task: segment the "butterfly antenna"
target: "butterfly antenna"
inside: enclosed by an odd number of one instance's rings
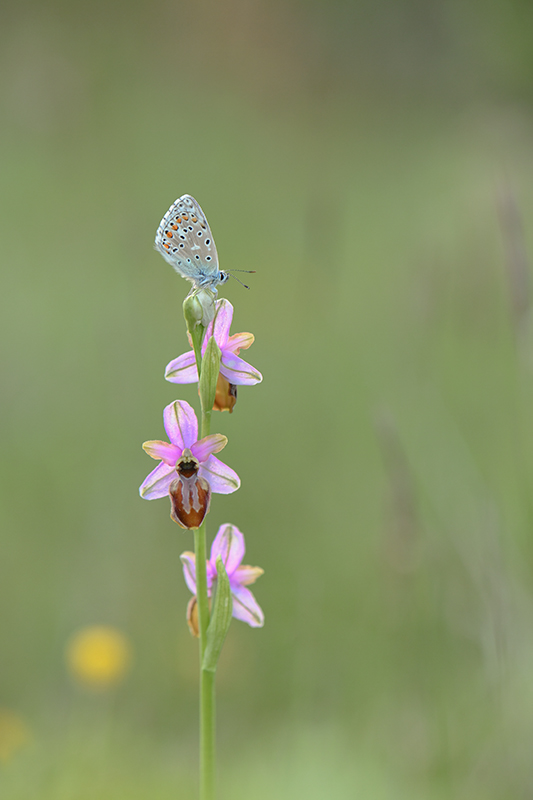
[[[250,289],[250,287],[242,282],[240,279],[235,276],[230,274],[230,277],[232,277],[245,288]]]
[[[228,274],[236,280],[245,288],[250,289],[250,287],[244,283],[238,278],[231,273],[236,272],[243,272],[251,274],[257,272],[254,270],[243,270],[235,269],[237,270],[232,270],[228,271]]]

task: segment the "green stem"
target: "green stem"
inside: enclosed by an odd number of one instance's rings
[[[207,584],[206,553],[206,521],[194,533],[196,572],[196,582],[198,609],[199,632],[200,680],[200,800],[214,800],[215,766],[215,692],[214,673],[202,669],[202,663],[207,641],[207,629],[210,617]],[[210,430],[211,409],[206,413],[202,407],[201,438],[208,435]]]
[[[206,552],[206,527],[204,522],[200,528],[194,532],[196,561],[196,582],[200,641],[199,642],[200,672],[200,800],[214,800],[215,729],[215,708],[214,673],[201,669],[207,638],[207,629],[209,622],[209,604],[207,590]]]
[[[207,670],[200,670],[200,720],[201,724],[200,745],[201,749],[200,766],[200,800],[214,800],[215,794],[215,673]]]
[[[196,564],[196,583],[198,610],[198,617],[200,638],[200,658],[203,658],[203,654],[206,646],[206,634],[210,616],[209,611],[209,605],[207,589],[206,548],[206,527],[204,522],[199,529],[194,531],[195,558]]]

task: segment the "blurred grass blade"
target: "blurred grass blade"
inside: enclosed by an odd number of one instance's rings
[[[519,334],[528,321],[531,305],[530,267],[527,252],[523,219],[516,197],[510,187],[505,187],[500,192],[498,198],[498,213],[505,254],[505,263],[507,274],[507,280],[514,325]]]

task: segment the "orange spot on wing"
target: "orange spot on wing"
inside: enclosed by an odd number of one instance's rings
[[[181,217],[178,217],[176,221],[177,221],[178,224],[181,224]]]
[[[173,230],[177,231],[178,229],[178,225],[174,224],[170,226],[174,229]]]
[[[164,243],[164,245],[163,245],[167,250],[169,249],[169,245],[168,243]]]
[[[172,232],[168,231],[165,231],[165,232],[167,236],[167,237],[172,238],[173,235]]]
[[[198,222],[197,221],[197,218],[194,216],[192,217],[191,218],[194,223]]]
[[[189,217],[187,215],[183,215],[183,219],[186,221],[188,221]]]

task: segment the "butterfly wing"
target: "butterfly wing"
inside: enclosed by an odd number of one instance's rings
[[[209,286],[214,289],[221,280],[216,247],[206,218],[200,206],[194,198],[189,195],[183,195],[174,202],[161,221],[156,234],[155,247],[180,275],[198,286]]]

